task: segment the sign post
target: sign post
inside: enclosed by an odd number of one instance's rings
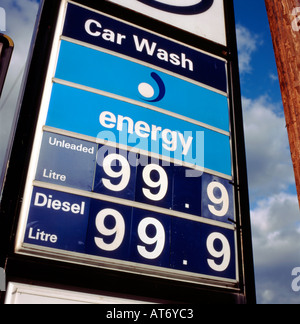
[[[13,42],[9,36],[2,34],[0,34],[0,98],[1,96],[6,77],[11,58],[13,51],[14,46]]]
[[[266,0],[266,4],[267,8],[277,64],[282,96],[291,151],[295,174],[299,203],[300,205],[300,119],[299,115],[300,109],[300,95],[299,90],[300,82],[299,71],[300,61],[299,57],[300,43],[300,1],[296,0],[282,0],[278,2]]]
[[[237,122],[241,131],[238,109],[239,101],[233,99],[237,86],[231,77],[234,63],[228,57],[227,40],[211,46],[218,49],[217,54],[185,42],[159,28],[154,30],[143,23],[145,17],[108,2],[96,6],[78,1],[57,0],[49,48],[45,56],[48,60],[41,77],[39,96],[29,95],[25,107],[34,97],[37,117],[28,140],[27,155],[27,171],[20,186],[21,203],[17,209],[13,260],[22,261],[25,256],[41,262],[41,258],[64,264],[73,271],[75,266],[84,268],[83,272],[89,277],[92,268],[97,268],[97,275],[118,278],[122,289],[131,294],[136,291],[145,297],[158,296],[152,289],[148,291],[128,284],[138,280],[145,285],[156,284],[167,287],[165,299],[198,301],[210,298],[228,302],[255,302],[253,295],[254,288],[248,279],[251,269],[243,260],[252,262],[251,237],[245,241],[246,233],[250,234],[249,213],[241,204],[242,199],[247,200],[247,179],[240,183],[247,170],[240,157],[244,155],[243,144],[234,137]],[[194,8],[196,15],[209,10],[220,11],[219,4],[204,6]],[[184,289],[182,296],[172,296],[172,290]],[[167,17],[173,10],[168,6],[163,9]],[[24,140],[22,125],[19,129],[20,139]],[[202,40],[209,48],[212,40]],[[36,46],[36,57],[43,57]],[[45,0],[44,14],[50,1]],[[221,6],[224,20],[226,6]],[[36,71],[28,76],[36,79]],[[129,281],[123,280],[125,273]],[[186,14],[193,15],[187,8]]]

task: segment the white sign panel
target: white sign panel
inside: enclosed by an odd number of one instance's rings
[[[73,291],[49,288],[40,286],[36,286],[24,284],[10,282],[8,285],[8,290],[6,296],[5,304],[10,305],[52,305],[50,304],[59,305],[59,304],[66,305],[72,305],[79,304],[77,305],[91,304],[106,305],[139,304],[153,304],[150,302],[146,302],[141,300],[131,299],[126,299],[118,297],[112,297],[104,295],[98,295],[82,293],[77,292]]]
[[[227,45],[224,8],[224,2],[220,0],[142,0],[108,0],[110,1],[146,15],[197,35],[222,45]]]

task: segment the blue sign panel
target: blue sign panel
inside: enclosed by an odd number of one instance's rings
[[[89,221],[89,225],[87,231],[87,236],[86,253],[101,257],[103,257],[129,261],[130,257],[131,232],[132,214],[132,208],[105,202],[93,200],[91,205],[91,209]]]
[[[219,228],[217,229],[209,225],[193,222],[185,219],[175,218],[173,220],[173,229],[171,263],[174,268],[190,272],[198,272],[217,277],[221,275],[232,280],[236,278],[236,269],[234,244],[234,231]],[[198,237],[197,241],[194,237]]]
[[[222,95],[194,84],[137,63],[132,62],[116,56],[68,42],[62,40],[60,51],[59,59],[55,77],[62,80],[66,80],[78,84],[139,101],[143,103],[147,103],[159,108],[164,109],[220,129],[229,132],[229,121],[228,100],[227,96]],[[175,93],[174,89],[179,89]],[[85,60],[81,60],[84,56]]]
[[[127,151],[105,146],[100,146],[97,155],[97,161],[94,185],[94,192],[98,193],[135,201],[136,179],[136,159],[137,157],[135,153],[131,154]]]
[[[233,182],[214,176],[206,174],[204,174],[202,178],[202,206],[201,215],[204,217],[210,218],[218,221],[231,222],[235,221],[234,202]]]
[[[151,206],[155,206],[196,216],[231,224],[235,222],[233,194],[233,187],[230,181],[198,171],[172,163],[110,146],[93,144],[93,143],[51,133],[45,131],[35,179],[41,182],[93,192],[97,194],[124,199]],[[69,168],[65,165],[69,162]],[[51,149],[47,149],[50,144]],[[88,154],[82,156],[84,152]]]
[[[88,191],[92,191],[94,178],[95,166],[97,150],[98,145],[93,143],[51,133],[44,132],[44,134],[36,176],[36,180],[84,190]]]
[[[159,161],[152,158],[150,163],[145,165],[145,164],[138,165],[137,170],[136,200],[139,202],[151,205],[155,204],[157,206],[169,209],[172,209],[173,205],[173,181],[174,165],[170,164],[168,165],[164,165],[163,161]]]
[[[227,86],[226,65],[225,61],[219,59],[175,42],[118,20],[114,19],[102,14],[71,4],[69,4],[66,16],[66,20],[63,32],[63,36],[71,38],[93,45],[107,49],[142,61],[181,75],[219,90],[223,92],[227,93]]]
[[[235,287],[238,280],[236,248],[236,222],[233,179],[226,65],[224,60],[163,37],[106,15],[66,1],[61,13],[64,18],[61,35],[57,32],[50,65],[46,83],[26,187],[17,247],[17,252],[45,256],[61,260],[119,270],[158,276],[208,284]]]
[[[169,162],[160,160],[140,154],[105,146],[100,145],[98,150],[96,170],[93,191],[100,194],[130,200],[150,206],[156,206],[184,213],[231,224],[235,222],[233,194],[233,185],[227,180]]]
[[[53,249],[70,251],[99,257],[126,261],[132,263],[150,265],[166,269],[171,269],[234,280],[236,279],[236,264],[234,246],[234,231],[227,229],[181,218],[174,217],[159,213],[88,198],[42,188],[34,188],[24,242],[36,246],[48,247]]]
[[[173,209],[177,211],[194,215],[202,216],[201,212],[202,200],[202,184],[203,172],[197,171],[182,167],[176,167],[175,165],[173,176]],[[190,171],[191,173],[189,177]]]
[[[32,198],[30,210],[26,229],[25,242],[30,244],[59,249],[77,252],[85,252],[86,230],[88,223],[90,203],[90,199],[69,194],[40,188],[34,188]]]
[[[231,176],[231,160],[230,137],[167,115],[125,102],[63,85],[54,84],[46,125],[68,131],[125,145],[169,157]]]

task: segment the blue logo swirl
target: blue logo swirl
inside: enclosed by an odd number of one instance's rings
[[[179,6],[166,4],[159,2],[155,0],[136,0],[147,5],[166,12],[184,15],[194,15],[199,14],[205,12],[210,9],[214,2],[214,0],[202,0],[198,3],[193,5],[185,6]]]
[[[138,88],[139,92],[143,97],[143,101],[144,100],[148,102],[156,102],[161,101],[164,97],[166,93],[166,90],[164,82],[158,74],[152,71],[151,76],[154,79],[159,89],[158,97],[157,95],[154,99],[153,96],[155,95],[155,91],[151,85],[147,83],[141,83]]]

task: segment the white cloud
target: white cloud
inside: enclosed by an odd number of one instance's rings
[[[251,62],[252,57],[253,53],[257,50],[258,46],[262,44],[262,40],[260,40],[259,36],[252,33],[245,27],[241,25],[237,25],[237,37],[239,56],[239,63],[240,73],[249,73],[252,71]]]
[[[298,201],[296,195],[289,194],[289,186],[294,186],[295,182],[292,164],[285,119],[281,103],[274,103],[270,97],[266,96],[255,98],[243,98],[243,104],[248,171],[250,195],[252,206],[251,213],[255,266],[258,303],[283,303],[296,304],[300,302],[300,295],[293,292],[291,286],[293,278],[291,274],[293,268],[300,266],[300,222]],[[258,36],[253,34],[247,29],[242,26],[238,26],[237,32],[239,48],[240,73],[252,73],[251,65],[253,56],[261,44]],[[274,82],[278,82],[277,75],[269,74],[270,79]]]
[[[278,74],[276,73],[271,73],[270,72],[269,77],[272,82],[278,82],[279,81]]]
[[[284,193],[279,193],[262,200],[258,202],[257,207],[252,210],[252,219],[253,239],[257,285],[257,294],[259,303],[299,303],[300,299],[300,295],[293,292],[291,286],[293,279],[291,275],[293,269],[300,266],[300,235],[299,228],[300,222],[298,202],[297,196]]]
[[[273,246],[280,243],[281,247],[285,246],[285,241],[280,241],[282,238],[281,234],[285,231],[291,230],[295,233],[299,234],[298,230],[295,224],[300,221],[297,196],[288,194],[283,192],[283,193],[276,194],[265,199],[259,201],[257,205],[252,211],[252,224],[256,231],[256,236],[259,237],[263,236],[265,246]],[[299,244],[300,246],[300,239]]]
[[[287,132],[285,125],[285,118],[282,112],[281,105],[274,104],[269,97],[265,96],[255,99],[251,99],[243,98],[243,102],[246,143],[249,181],[252,201],[265,197],[271,196],[277,193],[287,190],[289,186],[295,183]]]
[[[293,292],[291,286],[293,279],[291,275],[293,268],[300,266],[300,222],[298,200],[296,195],[289,194],[289,187],[295,183],[286,127],[281,104],[274,104],[267,95],[256,99],[243,98],[244,117],[250,196],[252,203],[251,215],[256,277],[258,303],[284,303],[295,304],[300,302],[300,295]]]

